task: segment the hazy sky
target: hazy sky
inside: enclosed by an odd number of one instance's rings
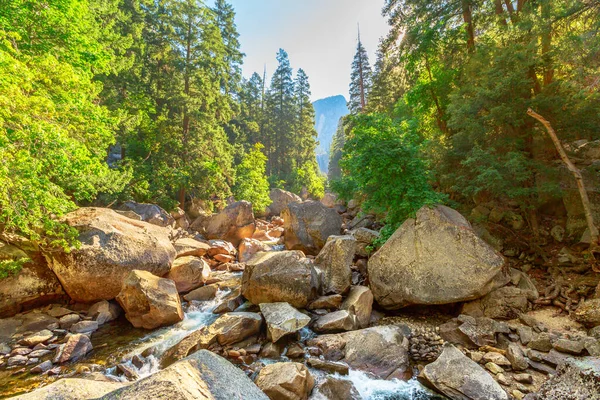
[[[379,38],[388,33],[387,24],[381,14],[384,0],[228,0],[236,9],[236,20],[240,36],[242,50],[246,55],[243,68],[244,76],[249,77],[254,71],[262,74],[265,63],[267,67],[268,82],[277,64],[275,57],[279,48],[283,48],[288,52],[291,64],[295,71],[299,68],[303,68],[309,77],[314,100],[334,95],[343,94],[347,99],[350,76],[350,68],[356,48],[357,23],[360,23],[361,36],[363,43],[369,52],[371,64],[375,62],[375,54]]]

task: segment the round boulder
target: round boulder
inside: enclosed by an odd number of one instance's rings
[[[291,203],[283,210],[282,215],[284,222],[284,231],[285,245],[288,250],[300,250],[309,255],[317,255],[324,246],[327,240],[330,236],[339,235],[341,231],[342,219],[340,215],[333,209],[325,207],[322,203],[314,201],[309,201],[302,203]]]

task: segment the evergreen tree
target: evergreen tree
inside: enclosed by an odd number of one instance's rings
[[[235,12],[231,4],[224,0],[216,0],[213,10],[215,14],[215,20],[220,32],[226,52],[225,61],[229,67],[226,75],[222,77],[221,87],[224,92],[228,94],[237,94],[240,88],[239,87],[242,77],[241,67],[244,55],[240,50],[239,35],[235,22]]]
[[[346,122],[347,120],[344,116],[339,120],[337,129],[333,137],[330,150],[330,155],[328,169],[328,177],[329,181],[333,181],[339,179],[341,176],[341,168],[339,163],[342,157],[343,148],[345,143]]]
[[[294,84],[292,76],[293,72],[289,61],[288,54],[281,48],[277,55],[278,66],[272,77],[271,84],[268,93],[266,103],[267,107],[266,114],[269,123],[267,127],[267,152],[270,156],[269,162],[270,166],[269,171],[269,175],[277,177],[277,179],[283,179],[292,172],[292,164],[289,162],[288,155],[291,148],[295,122],[296,118],[296,105],[294,95]]]
[[[370,66],[367,52],[361,41],[359,32],[356,53],[352,65],[351,80],[349,93],[350,97],[348,104],[348,108],[352,114],[356,114],[360,112],[364,112],[372,82],[372,71]]]
[[[295,85],[295,98],[297,106],[297,115],[296,126],[294,127],[293,144],[291,149],[295,155],[295,162],[298,167],[307,162],[311,162],[314,157],[316,145],[317,132],[315,128],[315,113],[314,108],[310,99],[311,93],[308,78],[304,70],[299,69],[296,76]]]

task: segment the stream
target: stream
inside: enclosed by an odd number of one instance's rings
[[[214,300],[203,302],[191,301],[185,310],[184,320],[175,325],[149,332],[141,329],[136,329],[123,317],[102,326],[92,335],[93,351],[85,358],[68,366],[64,372],[58,379],[75,375],[81,372],[90,372],[101,373],[112,379],[127,382],[127,378],[118,372],[116,365],[122,363],[140,379],[159,371],[159,361],[162,354],[192,332],[213,323],[220,316],[211,312],[230,291],[219,290]],[[384,380],[374,379],[365,373],[351,369],[347,376],[333,375],[338,378],[352,381],[363,400],[419,400],[444,399],[425,388],[415,379],[406,382],[398,380]],[[57,377],[33,375],[26,372],[17,373],[9,371],[0,376],[0,399],[30,391],[34,388],[53,382]],[[132,363],[132,358],[152,347],[152,354],[140,358],[143,362]],[[327,375],[324,371],[309,368],[318,383]],[[291,361],[283,355],[280,360],[260,359],[265,364],[281,361]],[[306,328],[301,332],[301,336],[313,336],[313,332]],[[311,397],[315,400],[327,400],[318,394]]]

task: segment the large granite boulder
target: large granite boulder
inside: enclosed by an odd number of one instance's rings
[[[416,304],[432,305],[453,303],[476,299],[507,283],[511,277],[504,271],[504,258],[476,235],[468,221],[456,211],[444,206],[439,206],[433,209],[425,207],[419,210],[415,219],[408,219],[370,259],[368,263],[368,270],[371,289],[377,302],[386,309],[395,309]]]
[[[329,236],[338,235],[340,234],[342,223],[342,218],[335,210],[325,207],[322,203],[314,201],[308,201],[303,203],[291,203],[283,210],[282,215],[284,222],[284,235],[285,245],[288,250],[300,250],[309,255],[317,255],[325,244]]]
[[[261,369],[256,379],[255,384],[272,400],[307,400],[315,384],[314,379],[304,364],[292,362],[282,362],[280,363],[270,364]]]
[[[283,251],[281,252],[260,252],[253,256],[246,264],[242,279],[242,295],[254,304],[278,302],[286,302],[297,308],[303,308],[316,297],[318,286],[318,279],[316,271],[310,261],[300,251]]]
[[[252,208],[252,204],[246,201],[239,201],[228,206],[220,212],[209,217],[202,221],[201,228],[208,239],[221,239],[230,242],[237,247],[240,243],[242,239],[251,238],[256,228],[254,216]]]
[[[350,235],[344,236],[330,236],[322,250],[320,251],[315,260],[315,264],[322,274],[322,288],[321,290],[323,294],[341,294],[347,292],[352,282],[352,275],[351,266],[355,254],[356,240]]]
[[[100,399],[105,400],[193,400],[197,399],[216,400],[231,400],[235,399],[254,400],[268,400],[267,396],[248,378],[242,370],[237,368],[225,359],[207,350],[201,350],[163,370],[162,370],[131,385],[108,394]]]
[[[217,342],[222,346],[233,344],[241,341],[249,337],[260,333],[263,322],[262,316],[258,313],[246,312],[231,312],[221,316],[209,327],[209,331],[214,334],[215,334]]]
[[[0,261],[13,260],[11,261],[28,260],[22,266],[21,270],[0,280],[0,318],[10,317],[22,311],[59,301],[67,297],[57,277],[49,268],[43,256],[38,251],[24,251],[20,247],[0,241]]]
[[[211,270],[209,265],[203,258],[190,256],[176,258],[171,269],[165,278],[174,281],[174,282],[179,293],[185,293],[195,289],[203,285],[210,278]]]
[[[452,345],[447,345],[438,359],[434,362],[426,366],[418,378],[425,384],[432,387],[447,396],[453,400],[508,400],[508,395],[496,381],[479,365],[464,355]]]
[[[104,381],[97,381],[88,379],[68,378],[64,378],[26,394],[15,397],[14,399],[23,400],[72,400],[93,399],[97,398],[126,386],[126,384],[120,382]]]
[[[130,272],[135,269],[148,271],[158,276],[162,276],[169,272],[172,263],[177,253],[169,239],[169,230],[144,222],[131,219],[105,208],[81,208],[65,216],[65,222],[79,231],[80,249],[73,248],[69,253],[63,252],[50,253],[47,258],[49,265],[72,300],[80,302],[93,302],[101,300],[109,300],[115,298],[121,289],[121,284]]]
[[[146,271],[133,270],[128,276],[123,283],[122,289],[116,298],[120,305],[125,311],[126,318],[137,328],[154,329],[161,326],[171,325],[181,321],[184,316],[178,292],[174,282],[168,279],[160,278]]]
[[[260,304],[260,310],[266,320],[268,337],[274,343],[284,336],[298,331],[310,323],[311,318],[295,309],[287,303],[280,302],[278,303],[268,303]]]
[[[173,226],[175,222],[175,218],[169,213],[157,205],[153,204],[139,203],[132,201],[126,201],[121,207],[121,211],[131,211],[140,217],[142,221],[162,227]]]
[[[272,202],[269,207],[270,215],[276,216],[280,215],[285,208],[291,203],[295,202],[300,204],[303,200],[295,194],[281,189],[271,189],[269,196]]]
[[[408,354],[409,342],[401,326],[379,326],[365,329],[337,334],[321,335],[308,341],[308,345],[320,348],[325,359],[333,361],[342,361],[346,363],[352,368],[370,373],[382,379],[405,378],[410,375],[409,355]]]

